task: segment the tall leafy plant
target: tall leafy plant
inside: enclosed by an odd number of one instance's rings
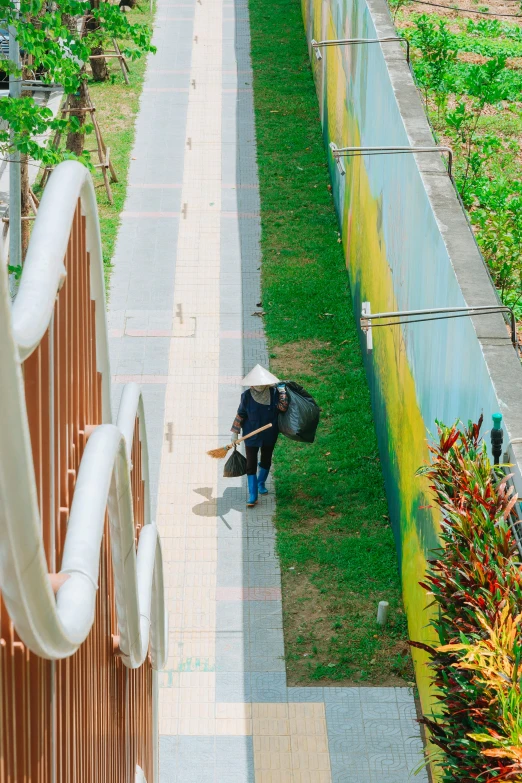
[[[410,37],[411,41],[421,54],[421,58],[417,60],[415,70],[418,82],[423,92],[426,108],[428,107],[428,97],[432,95],[439,111],[444,108],[449,94],[454,87],[453,70],[452,66],[456,62],[458,50],[455,42],[455,38],[449,30],[444,19],[440,19],[437,25],[426,13],[416,17],[416,26]]]
[[[459,101],[454,109],[447,114],[446,121],[449,134],[460,144],[464,159],[463,172],[459,179],[459,188],[464,199],[471,179],[478,174],[488,156],[500,148],[500,140],[490,134],[482,138],[477,137],[478,125],[486,107],[498,103],[503,95],[502,76],[505,70],[506,56],[499,56],[488,61],[484,64],[469,66],[464,83],[465,97]]]
[[[501,295],[503,301],[516,309],[522,299],[522,196],[518,194],[510,194],[499,207],[487,205],[489,208],[476,210],[476,223],[480,229],[477,234],[477,240],[488,262],[494,282]]]
[[[22,215],[28,217],[30,206],[28,166],[31,158],[50,167],[66,158],[78,158],[88,163],[88,155],[83,149],[86,130],[87,84],[86,63],[91,62],[94,79],[103,79],[107,71],[104,58],[100,56],[106,43],[114,38],[126,41],[124,53],[133,60],[152,50],[150,28],[144,24],[132,24],[118,6],[104,0],[55,0],[51,3],[46,0],[21,0],[19,7],[11,0],[0,0],[0,25],[4,39],[9,28],[15,30],[22,55],[22,67],[5,57],[5,49],[0,51],[0,70],[26,80],[39,75],[46,83],[59,83],[70,100],[67,115],[54,117],[49,108],[35,103],[30,91],[22,90],[21,97],[0,97],[0,156],[5,157],[16,150],[21,153]],[[65,149],[41,144],[40,137],[57,131],[67,134]],[[26,219],[22,224],[22,258],[26,255],[29,238],[29,223]],[[11,266],[10,271],[19,276],[20,268]],[[91,60],[91,54],[98,56]]]
[[[420,471],[430,480],[436,503],[442,514],[441,534],[442,547],[429,562],[423,586],[437,610],[432,621],[439,643],[431,646],[415,641],[411,645],[428,651],[439,707],[424,721],[441,753],[439,763],[443,783],[511,783],[522,780],[522,573],[510,519],[518,499],[508,484],[508,477],[495,474],[480,436],[481,421],[466,427],[439,427],[439,442],[431,447],[434,462]]]

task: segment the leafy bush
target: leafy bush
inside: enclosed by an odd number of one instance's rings
[[[453,65],[456,61],[458,51],[455,38],[448,29],[445,20],[441,18],[436,25],[427,14],[421,14],[416,19],[416,27],[410,35],[411,43],[422,51],[422,58],[417,61],[416,72],[417,82],[423,91],[426,107],[428,103],[428,97],[430,93],[434,94],[439,111],[445,104],[448,94],[454,90]]]
[[[467,32],[472,35],[483,36],[490,38],[497,38],[504,37],[519,41],[522,41],[522,29],[519,25],[500,21],[496,19],[485,20],[481,19],[477,21],[468,18],[467,23]]]
[[[519,101],[522,84],[522,75],[520,71],[512,70],[506,67],[499,74],[496,78],[496,86],[498,93],[493,102],[502,101]],[[486,64],[479,66],[469,64],[469,63],[459,61],[453,66],[451,77],[453,81],[453,91],[457,97],[468,95],[468,86],[474,75],[473,72],[476,68],[484,68]],[[508,54],[500,52],[494,55],[496,59],[504,59]],[[473,47],[472,51],[476,52],[478,47]]]
[[[488,260],[494,283],[499,291],[503,300],[510,299],[510,306],[516,306],[522,298],[522,197],[518,195],[511,195],[505,202],[502,208],[496,211],[489,209],[480,211],[477,220],[480,230],[477,237],[478,242],[485,256]]]
[[[444,783],[505,783],[522,780],[522,572],[518,564],[519,555],[510,524],[517,497],[508,486],[509,476],[495,474],[480,436],[481,421],[466,428],[439,426],[439,444],[431,447],[434,463],[420,471],[430,479],[436,503],[442,513],[441,535],[443,546],[429,562],[427,575],[422,585],[438,610],[432,623],[439,641],[439,645],[429,646],[415,641],[411,645],[428,651],[439,705],[437,712],[423,721],[429,728],[432,740],[442,751],[439,763]]]

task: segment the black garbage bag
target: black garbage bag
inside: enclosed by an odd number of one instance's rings
[[[247,471],[246,466],[246,458],[237,449],[235,445],[233,451],[224,466],[223,476],[227,478],[238,477],[245,475]]]
[[[289,407],[285,413],[280,413],[278,419],[279,431],[288,438],[300,442],[313,443],[320,417],[320,409],[313,397],[301,386],[291,381],[286,383],[287,392],[289,400]]]

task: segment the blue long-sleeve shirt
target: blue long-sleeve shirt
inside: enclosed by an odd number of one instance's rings
[[[270,395],[270,404],[266,405],[256,402],[250,390],[246,390],[242,395],[238,411],[232,426],[231,431],[239,434],[243,429],[243,435],[247,435],[257,429],[269,423],[273,426],[248,440],[246,445],[255,447],[259,447],[265,443],[275,443],[279,432],[278,427],[278,417],[280,412],[285,412],[288,408],[289,402],[286,389],[272,389]]]

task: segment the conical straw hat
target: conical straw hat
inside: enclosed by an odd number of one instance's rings
[[[279,383],[279,379],[262,366],[258,364],[246,375],[242,382],[242,386],[256,386],[271,385]]]

